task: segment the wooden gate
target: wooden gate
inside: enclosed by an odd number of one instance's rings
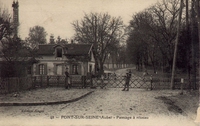
[[[103,87],[116,88],[123,88],[126,81],[126,77],[125,76],[121,74],[121,75],[110,74],[110,75],[106,77],[104,76],[100,78],[94,78],[92,79],[93,83],[93,85],[98,87],[99,86],[103,88]],[[152,89],[152,81],[150,77],[146,77],[135,75],[132,74],[129,85],[130,88],[139,88]]]

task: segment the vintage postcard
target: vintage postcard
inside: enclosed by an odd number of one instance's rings
[[[194,0],[5,0],[0,0],[0,118],[0,125],[5,126],[91,126],[168,126],[198,126],[200,121],[199,94],[199,45],[200,22],[199,3]]]

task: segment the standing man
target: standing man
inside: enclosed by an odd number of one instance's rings
[[[131,76],[131,71],[130,69],[128,73],[127,71],[125,78],[126,76],[126,81],[124,87],[125,88],[121,91],[126,91],[124,90],[129,91],[129,84]]]
[[[66,68],[65,73],[65,88],[68,89],[70,88],[70,78],[68,77],[70,77],[68,72],[68,68]]]

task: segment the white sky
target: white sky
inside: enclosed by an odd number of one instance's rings
[[[157,2],[159,0],[18,0],[19,4],[19,24],[20,22],[19,30],[19,34],[22,39],[26,37],[28,37],[29,29],[29,28],[34,26],[36,25],[43,26],[48,34],[47,39],[47,41],[49,41],[49,37],[52,33],[56,39],[59,34],[60,37],[64,39],[66,38],[70,39],[74,34],[75,33],[73,28],[71,24],[73,21],[82,19],[84,15],[84,13],[88,14],[91,12],[107,12],[112,16],[117,17],[121,16],[123,20],[125,25],[128,25],[129,21],[130,21],[133,14],[142,10]],[[5,7],[9,9],[9,10],[12,15],[12,4],[13,0],[0,0],[0,4],[1,2]]]

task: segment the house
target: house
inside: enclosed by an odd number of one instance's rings
[[[74,75],[86,75],[94,71],[95,62],[94,57],[92,51],[93,45],[91,44],[78,44],[73,43],[69,44],[48,44],[38,45],[38,49],[37,53],[39,57],[35,60],[38,60],[38,62],[34,64],[33,65],[33,75],[63,75],[67,67],[68,69],[69,74]]]

